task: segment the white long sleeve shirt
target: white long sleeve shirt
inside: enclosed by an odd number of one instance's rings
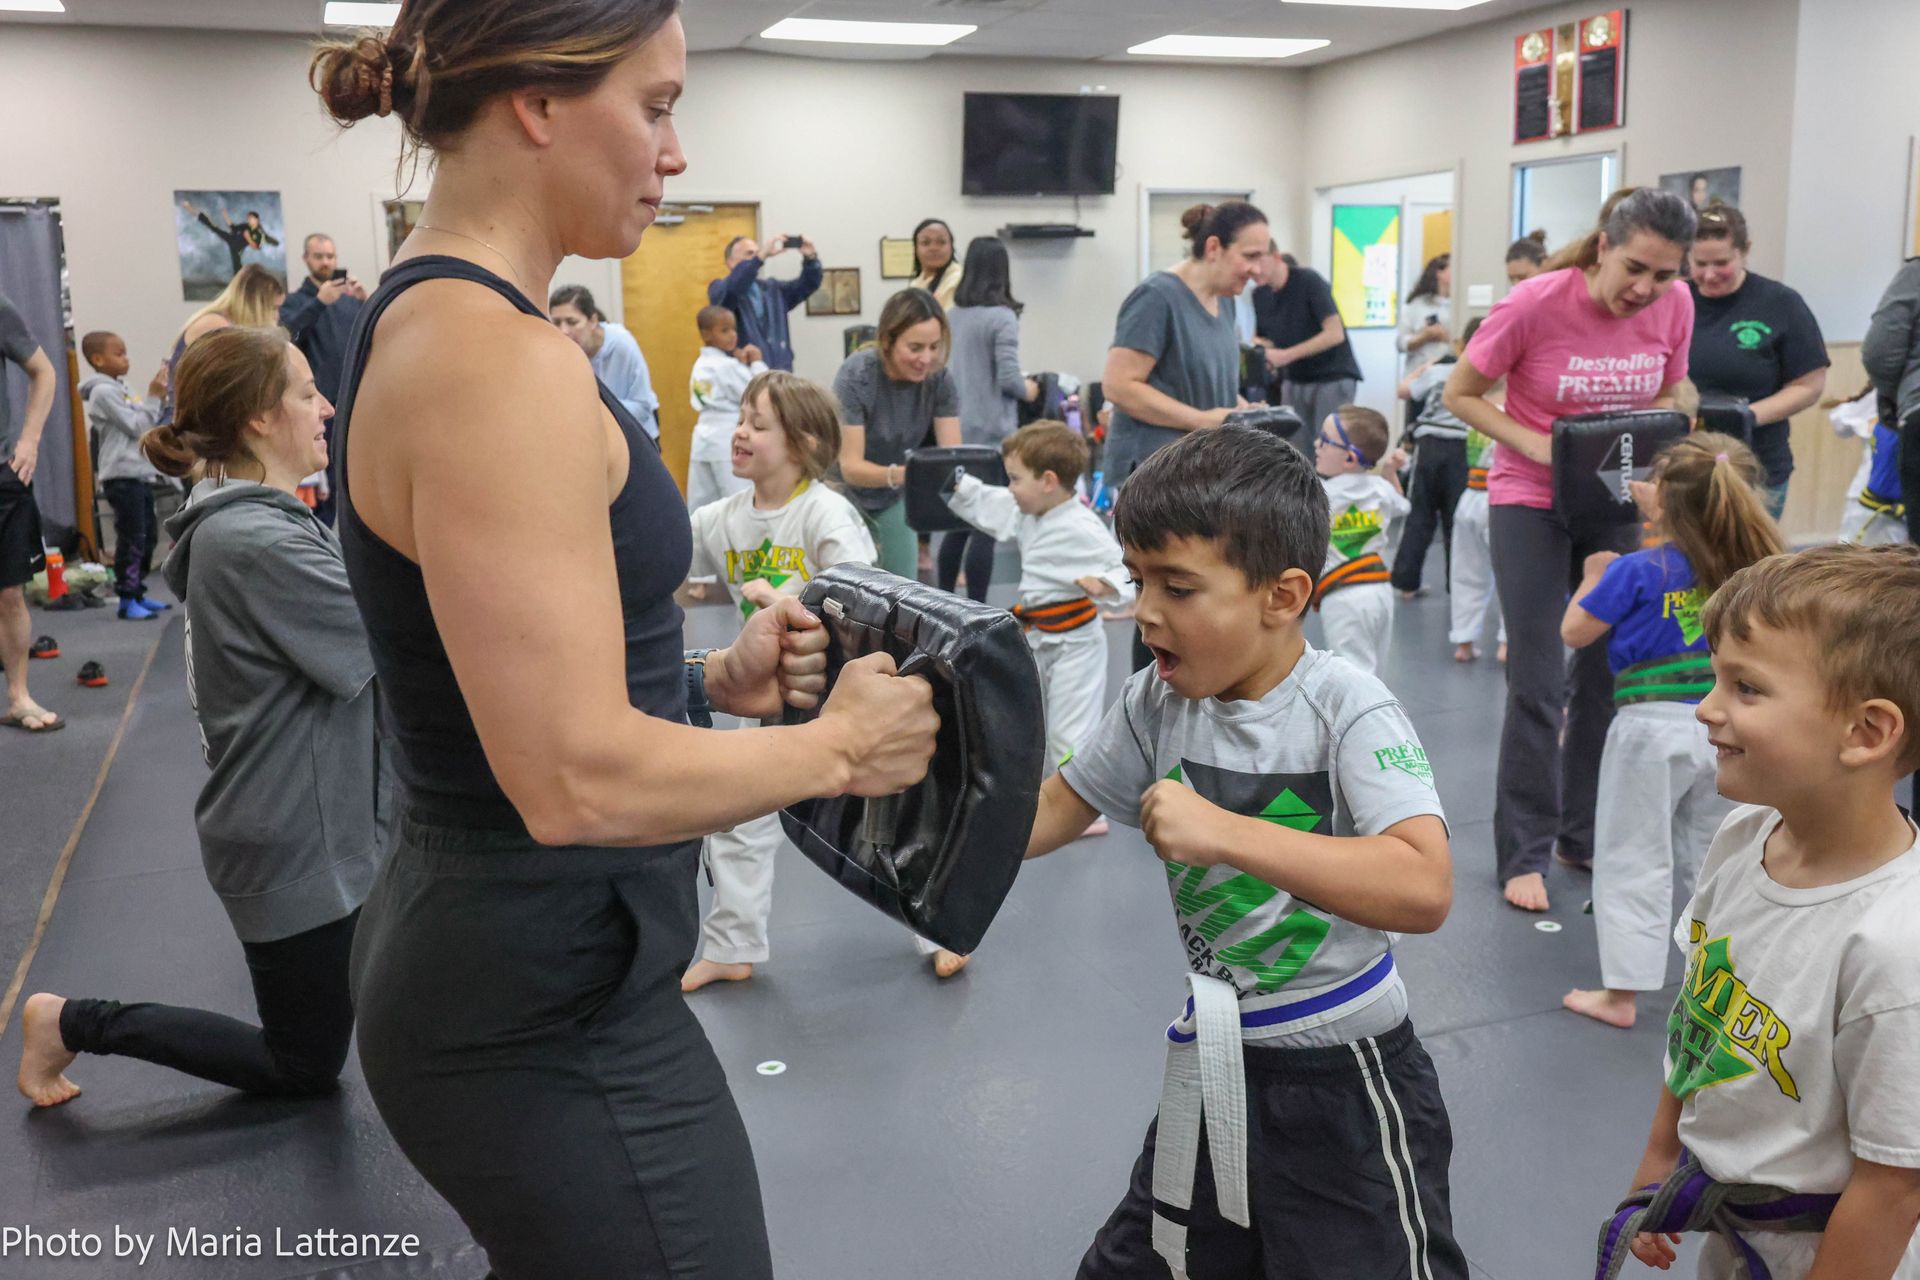
[[[976,528],[999,541],[1015,540],[1022,564],[1017,602],[1025,609],[1083,598],[1088,594],[1077,583],[1078,578],[1095,577],[1111,586],[1118,595],[1103,598],[1105,603],[1125,603],[1135,596],[1130,576],[1123,565],[1120,545],[1101,519],[1076,499],[1070,499],[1039,515],[1022,514],[1009,490],[965,475],[948,503],[952,510]]]
[[[744,365],[734,354],[703,345],[690,374],[690,401],[698,416],[692,436],[690,458],[696,461],[727,460],[730,456],[730,439],[739,420],[744,394],[752,379],[769,369],[763,361]]]

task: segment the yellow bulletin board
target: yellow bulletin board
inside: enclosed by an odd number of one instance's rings
[[[1332,293],[1344,324],[1349,328],[1395,327],[1399,319],[1401,212],[1399,205],[1335,205],[1332,209]]]
[[[1443,210],[1424,215],[1422,222],[1422,242],[1421,263],[1428,263],[1438,256],[1450,252],[1452,243],[1452,210]]]

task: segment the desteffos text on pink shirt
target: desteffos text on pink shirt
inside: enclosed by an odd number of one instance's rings
[[[1693,299],[1684,284],[1677,284],[1637,315],[1620,319],[1592,299],[1584,272],[1572,267],[1524,280],[1492,308],[1467,348],[1464,358],[1487,379],[1507,379],[1505,412],[1522,426],[1547,435],[1554,420],[1567,415],[1649,407],[1663,389],[1686,378],[1694,317]],[[1551,468],[1497,445],[1488,483],[1491,504],[1552,507]]]

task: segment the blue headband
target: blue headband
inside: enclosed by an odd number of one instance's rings
[[[1330,415],[1331,422],[1341,444],[1352,458],[1365,469],[1370,469],[1375,465],[1373,460],[1357,446],[1353,443],[1337,413]]]

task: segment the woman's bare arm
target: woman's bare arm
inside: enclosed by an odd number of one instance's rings
[[[869,694],[884,704],[901,701],[893,681],[857,680],[844,708],[838,692],[821,718],[806,726],[716,733],[652,717],[629,706],[625,677],[625,642],[607,507],[620,477],[613,450],[619,437],[601,408],[584,354],[544,321],[472,303],[442,310],[437,324],[401,325],[371,359],[362,404],[361,432],[405,424],[405,433],[388,438],[377,466],[358,448],[350,456],[364,517],[421,566],[436,623],[494,774],[536,838],[551,844],[645,845],[696,838],[803,798],[859,788],[863,742],[876,738],[844,714]],[[872,705],[859,711],[888,721],[920,718],[902,706]],[[920,777],[904,754],[894,762],[894,790]],[[459,344],[441,344],[449,327],[460,330]]]

